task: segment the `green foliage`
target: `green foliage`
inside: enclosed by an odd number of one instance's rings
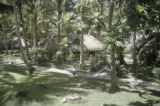
[[[127,22],[131,29],[132,30],[136,30],[139,26],[140,28],[140,24],[144,25],[143,22],[144,24],[144,20],[140,20],[142,19],[142,15],[141,14],[144,10],[143,6],[136,4],[136,1],[132,0],[130,0],[127,5],[126,13],[127,17]]]
[[[73,62],[74,55],[70,49],[69,52],[69,53],[67,57],[66,56],[66,61],[69,63]]]
[[[70,47],[71,47],[69,41],[68,37],[64,37],[61,42],[60,44],[60,48],[56,53],[55,57],[54,58],[56,64],[60,64],[64,62],[72,62],[73,58],[73,54]]]
[[[144,6],[143,6],[139,4],[137,5],[135,6],[137,7],[135,7],[137,11],[141,13],[145,11],[145,10]]]
[[[136,75],[142,76],[145,77],[153,77],[152,68],[153,67],[145,67],[139,66],[141,67],[137,67],[137,71],[134,71]]]
[[[15,81],[15,79],[10,73],[3,71],[1,74],[0,78],[6,81],[13,82]]]
[[[156,78],[160,79],[160,68],[156,68],[152,70],[152,72]]]
[[[125,20],[122,24],[121,22],[121,25],[115,24],[113,24],[111,28],[106,31],[108,32],[102,32],[102,35],[107,36],[105,38],[105,42],[108,47],[109,47],[113,46],[117,48],[121,47],[124,48],[125,47],[125,43],[129,37],[130,33],[128,32],[130,31],[128,26],[127,25]]]
[[[64,37],[62,40],[61,44],[60,44],[62,48],[64,47],[68,47],[68,45],[69,41],[67,37]]]
[[[49,66],[49,62],[47,58],[44,53],[44,51],[40,48],[34,48],[31,52],[32,57],[33,55],[33,60],[35,64],[42,66]]]
[[[158,2],[157,2],[158,0],[153,1],[151,0],[146,1],[144,0],[145,1],[133,0],[129,0],[127,4],[126,12],[127,20],[128,24],[131,28],[133,30],[141,28],[155,27],[159,27],[160,17],[159,19],[160,14],[159,13],[160,7]]]
[[[54,56],[54,61],[56,65],[60,65],[64,60],[63,52],[60,50],[61,51],[57,51],[55,57]]]
[[[0,62],[3,60],[1,55],[0,56]],[[1,53],[1,50],[0,52]]]
[[[66,13],[65,13],[63,17],[63,21],[66,23],[67,22],[72,18],[73,14],[68,12]]]
[[[5,66],[1,65],[0,66],[0,79],[3,79],[9,81],[14,81],[14,79],[10,74],[5,71]]]
[[[117,75],[120,77],[121,75],[121,77],[125,74],[123,73],[127,71],[127,70],[125,66],[126,65],[116,64]]]
[[[94,56],[90,57],[90,62],[89,60],[90,65],[89,70],[95,72],[93,71],[98,71],[102,69],[107,63],[106,61],[106,57],[102,55],[95,55],[97,56],[92,57]]]
[[[73,65],[75,70],[77,71],[81,71],[81,69],[79,68],[81,68],[80,65],[81,64],[75,63]]]
[[[100,14],[95,7],[98,7],[98,3],[97,0],[80,0],[79,3],[76,4],[75,7],[74,7],[77,13],[75,16],[76,16],[75,19],[75,23],[76,31],[80,31],[84,33],[84,32],[88,32],[88,31],[92,26],[96,26],[97,26],[97,25],[99,21],[98,21],[96,25],[94,25],[94,22],[92,21],[96,21],[94,20],[100,18]]]

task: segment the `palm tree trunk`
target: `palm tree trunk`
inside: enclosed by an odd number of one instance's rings
[[[103,7],[104,5],[102,1],[100,5],[101,5],[101,12],[100,10],[102,16],[103,14]]]
[[[112,44],[111,53],[110,51],[111,62],[112,60],[111,65],[111,89],[112,91],[116,91],[118,88],[118,83],[116,69],[115,53],[115,46],[116,45]],[[114,2],[112,1],[110,1],[110,5],[109,16],[109,28],[111,31],[111,28],[113,17],[114,6]]]
[[[133,38],[133,63],[134,69],[137,64],[136,51],[136,42],[135,44],[136,36],[136,31],[134,31]]]
[[[58,43],[60,43],[61,35],[61,26],[60,22],[61,14],[61,4],[58,3],[58,22],[59,20],[58,25]]]
[[[60,44],[61,34],[60,29],[61,31],[60,23],[58,23],[58,41]]]
[[[12,34],[11,39],[11,53],[14,53],[14,45],[13,38],[14,36]]]
[[[21,3],[19,7],[19,12],[21,23],[21,25],[23,29],[23,34],[22,34],[24,39],[25,45],[25,49],[26,55],[28,60],[31,60],[29,52],[28,47],[27,41],[26,34],[27,31],[25,30],[23,17],[22,16],[22,8]]]
[[[117,54],[117,59],[119,60],[120,64],[125,64],[124,55],[123,56],[124,47],[118,47],[118,52],[116,52]],[[122,9],[124,1],[125,0],[119,0],[119,5],[118,16],[118,20],[117,21],[118,25],[121,25]]]
[[[37,47],[37,40],[36,29],[37,17],[34,13],[34,16],[32,18],[32,24],[31,22],[32,26],[32,31],[33,37],[32,35],[33,41],[33,46],[34,48]]]
[[[5,44],[6,54],[8,55],[9,54],[8,49],[8,45],[9,47],[8,43],[7,36],[5,32],[4,30],[4,32]]]
[[[46,30],[45,32],[46,38],[45,36],[45,41],[48,41],[50,39],[49,34],[49,21],[46,26]]]
[[[17,0],[15,0],[13,1],[14,11],[15,18],[16,28],[16,33],[18,37],[18,42],[19,40],[21,54],[25,64],[28,66],[28,63],[26,59],[22,45],[21,39],[20,36],[19,28],[18,15],[18,6],[16,6]]]
[[[19,28],[19,20],[18,22],[19,16],[18,14],[19,10],[18,12],[19,9],[17,5],[16,6],[17,0],[14,0],[13,3],[14,11],[15,19],[16,29],[16,33],[18,37],[18,39],[20,46],[20,53],[21,51],[22,58],[24,62],[28,68],[29,74],[32,75],[32,74],[34,70],[34,69],[31,64],[29,64],[26,58],[25,53],[23,49],[20,35]]]
[[[82,69],[83,65],[83,32],[80,37],[80,66]]]
[[[124,55],[123,53],[124,49],[123,47],[118,47],[118,51],[116,52],[117,56],[117,61],[118,59],[121,65],[125,64]]]
[[[103,6],[103,0],[98,0],[100,7],[98,8],[98,12],[99,11],[102,16],[103,14],[103,8],[104,4]]]
[[[118,82],[117,78],[116,65],[115,51],[115,46],[112,46],[111,53],[111,57],[112,61],[111,62],[111,89],[112,91],[116,91],[118,88]]]
[[[1,26],[3,26],[2,30],[3,28],[4,39],[5,43],[4,41],[5,45],[4,43],[5,46],[7,56],[9,54],[8,49],[8,43],[7,36],[5,30],[5,26],[4,28],[5,24],[4,14],[2,12],[3,25]]]

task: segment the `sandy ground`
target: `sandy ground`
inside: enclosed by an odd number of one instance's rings
[[[37,71],[50,72],[63,74],[67,75],[71,77],[75,77],[79,76],[91,78],[102,79],[110,80],[110,76],[106,71],[102,72],[103,71],[95,72],[91,72],[77,71],[72,67],[71,67],[64,69],[59,69],[54,66],[49,67],[35,66],[37,65],[33,66]],[[131,86],[135,86],[141,84],[154,85],[158,85],[158,83],[156,82],[147,82],[143,80],[135,78],[132,74],[129,74],[127,78],[118,78],[118,80],[122,82],[126,82],[130,84]],[[22,66],[26,66],[25,65],[22,59],[20,57],[8,58],[10,57],[3,59],[2,61],[5,63],[9,64],[13,64]],[[126,61],[130,63],[132,62],[131,60],[131,56],[129,55],[128,54],[125,58]]]

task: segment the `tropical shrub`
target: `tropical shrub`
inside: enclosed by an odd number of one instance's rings
[[[70,48],[71,47],[69,41],[67,37],[64,37],[61,42],[60,44],[60,48],[56,53],[54,57],[54,61],[57,65],[62,63],[63,62],[70,62],[68,63],[72,62],[73,58],[73,54]]]
[[[62,63],[64,59],[64,56],[62,51],[60,50],[61,51],[57,51],[54,57],[54,61],[56,65],[58,65]]]
[[[160,68],[156,68],[152,70],[152,72],[156,78],[160,79]]]
[[[94,57],[90,57],[90,62],[89,60],[90,65],[89,70],[92,71],[97,71],[101,69],[105,66],[107,62],[106,61],[106,57],[102,55],[97,55]]]
[[[126,69],[125,65],[118,64],[116,65],[117,75],[122,77],[125,71],[126,73],[127,69]]]
[[[66,58],[67,62],[69,63],[73,61],[74,55],[70,49],[69,52],[69,53],[67,57]]]
[[[33,57],[32,59],[33,59],[34,64],[36,64],[42,66],[49,66],[49,61],[45,55],[43,50],[40,48],[36,48],[32,50],[31,53]]]

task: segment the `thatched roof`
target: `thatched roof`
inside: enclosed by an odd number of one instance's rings
[[[55,54],[57,50],[58,46],[58,44],[55,39],[54,40],[53,38],[49,40],[46,44],[44,48],[44,52],[48,54]]]
[[[83,48],[84,47],[83,51],[85,52],[89,52],[100,51],[104,50],[104,46],[99,40],[94,37],[95,36],[85,34],[83,37],[83,46],[84,44]],[[72,51],[75,52],[80,52],[80,39],[79,38],[75,38],[72,42]]]
[[[7,39],[7,45],[9,50],[12,49],[13,46],[13,49],[19,49],[20,47],[20,45],[18,37],[15,37]],[[5,39],[1,38],[0,39],[0,47],[1,49],[5,49],[6,44]],[[25,44],[25,40],[21,37],[20,38],[22,45],[23,49],[26,45]]]

